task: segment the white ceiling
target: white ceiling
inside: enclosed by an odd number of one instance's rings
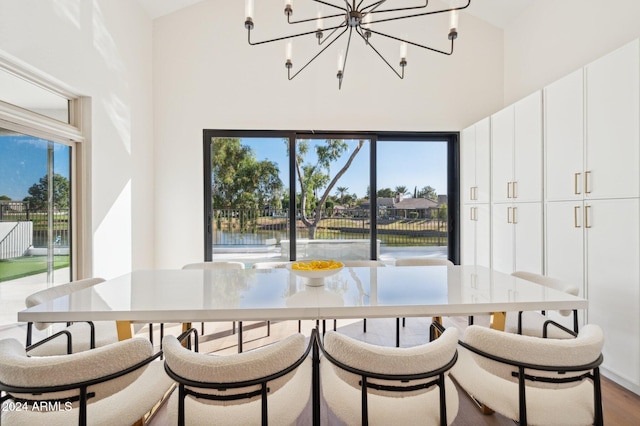
[[[505,28],[510,22],[524,11],[534,0],[473,0],[466,12],[501,28]],[[168,14],[202,1],[204,0],[137,0],[147,12],[152,19]],[[234,1],[242,1],[240,0],[231,0]]]

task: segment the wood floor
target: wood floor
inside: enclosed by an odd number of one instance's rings
[[[640,426],[640,397],[603,377],[603,405],[605,426]],[[377,345],[391,346],[395,345],[395,319],[368,319],[367,324],[367,333],[363,332],[362,320],[357,321],[340,320],[337,325],[340,332],[355,338]],[[483,415],[467,395],[459,389],[460,410],[452,425],[461,426],[481,426],[514,425],[514,422],[498,414]],[[267,337],[265,325],[244,331],[244,350],[248,350],[280,339],[298,331],[298,323],[294,321],[271,323],[271,334]],[[409,347],[424,343],[428,340],[428,318],[407,318],[405,327],[401,331],[401,347]],[[220,354],[228,354],[237,352],[237,335],[230,335],[201,344],[201,352],[214,352]],[[205,333],[214,333],[229,329],[232,324],[211,324],[207,323]],[[163,426],[167,424],[164,410],[160,410],[150,422],[150,426]],[[311,321],[302,321],[302,332],[308,336],[315,322]],[[165,334],[178,334],[180,330],[177,326],[166,330]],[[445,325],[455,325],[460,327],[463,320],[453,321],[448,324],[445,318]],[[301,420],[297,426],[310,425],[310,421]],[[333,321],[326,321],[327,329],[333,328]],[[336,420],[322,424],[340,425]],[[145,330],[141,330],[140,334],[144,336]],[[156,343],[159,337],[156,330]]]

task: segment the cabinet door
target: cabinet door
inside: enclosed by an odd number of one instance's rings
[[[475,213],[476,225],[476,265],[489,268],[491,265],[491,225],[489,204],[477,204]]]
[[[492,251],[492,269],[506,273],[512,273],[514,270],[514,226],[512,222],[513,208],[512,204],[493,204],[491,213],[492,233],[491,241]]]
[[[475,125],[476,130],[475,135],[475,149],[476,163],[475,167],[476,179],[476,201],[479,203],[490,203],[490,184],[491,162],[490,149],[491,145],[490,122],[490,118],[486,118]]]
[[[475,205],[471,204],[464,204],[462,209],[461,252],[461,265],[475,265],[476,236],[475,227]]]
[[[585,190],[587,198],[620,198],[640,196],[640,139],[639,130],[640,108],[640,42],[637,40],[586,66],[586,126],[587,130],[586,159],[587,186]]]
[[[584,87],[583,70],[581,69],[544,88],[544,102],[546,146],[545,152],[546,182],[546,200],[550,201],[569,200],[581,200],[583,196],[584,117]]]
[[[637,385],[640,385],[640,273],[639,269],[640,249],[640,203],[638,199],[627,199],[623,200],[600,200],[585,202],[585,207],[588,211],[586,220],[587,252],[587,296],[589,301],[588,322],[599,325],[603,328],[605,338],[603,367],[621,377]]]
[[[542,203],[519,203],[514,205],[512,213],[512,220],[514,223],[515,233],[514,237],[515,247],[515,270],[522,270],[541,274],[543,265],[542,256],[543,235],[542,228]]]
[[[475,200],[474,194],[476,183],[476,129],[475,125],[464,129],[461,133],[461,171],[462,189],[461,196],[462,202],[474,202]]]
[[[512,190],[512,195],[517,202],[542,201],[542,97],[541,92],[537,91],[514,104],[514,172],[514,182]]]
[[[546,258],[546,275],[571,283],[580,289],[580,296],[584,296],[584,243],[583,228],[584,209],[582,201],[563,201],[561,202],[549,202],[546,206],[546,244],[545,248]]]
[[[491,117],[491,153],[492,191],[491,196],[493,202],[503,202],[512,201],[513,161],[514,118],[513,111],[513,105],[498,112]]]
[[[574,201],[547,202],[545,219],[546,223],[546,243],[545,247],[546,263],[546,275],[563,281],[578,288],[580,297],[585,297],[584,284],[584,229],[583,224],[584,208],[582,200]],[[563,316],[554,310],[548,313],[550,318],[573,330],[573,315]],[[579,324],[583,322],[585,312],[579,311]]]

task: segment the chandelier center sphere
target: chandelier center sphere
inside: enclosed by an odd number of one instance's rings
[[[362,12],[356,11],[351,11],[346,14],[346,21],[349,27],[357,27],[361,24],[363,16]]]

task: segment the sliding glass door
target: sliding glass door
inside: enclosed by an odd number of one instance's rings
[[[333,138],[326,135],[319,138],[297,139],[295,143],[296,151],[295,160],[296,194],[296,258],[355,260],[363,260],[377,257],[377,251],[372,254],[371,247],[371,220],[369,199],[371,138]]]
[[[248,267],[257,262],[307,259],[382,260],[391,264],[399,257],[425,256],[446,257],[457,261],[458,173],[457,169],[458,147],[456,134],[415,134],[221,131],[205,130],[204,135],[205,177],[205,260],[222,259],[241,261]]]
[[[71,174],[70,169],[71,147],[50,141],[6,130],[0,128],[0,292],[5,293],[11,290],[23,294],[16,286],[37,290],[44,284],[49,285],[70,281],[71,225]],[[0,323],[15,323],[15,306],[8,306],[6,311],[10,316],[0,318]],[[11,303],[10,297],[1,297],[2,303]]]

